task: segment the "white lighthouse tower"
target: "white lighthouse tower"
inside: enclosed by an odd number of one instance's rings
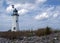
[[[18,20],[19,14],[18,16],[18,11],[15,7],[14,9],[14,5],[12,5],[13,10],[12,19],[12,27],[11,31],[16,31],[14,32],[19,31],[19,25]]]

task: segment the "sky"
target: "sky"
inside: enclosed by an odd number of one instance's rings
[[[0,31],[6,31],[12,28],[12,15],[11,17],[13,10],[11,6],[11,4],[12,6],[13,4],[18,11],[19,17],[19,29],[22,30],[33,30],[31,29],[36,30],[39,28],[43,28],[47,27],[47,26],[52,28],[55,29],[60,29],[60,0],[0,0]]]

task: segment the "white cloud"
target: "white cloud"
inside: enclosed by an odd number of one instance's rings
[[[12,11],[12,6],[11,5],[7,7],[6,11],[8,12]]]
[[[31,10],[37,9],[35,8],[38,7],[37,4],[43,3],[47,1],[48,0],[37,0],[33,1],[35,2],[35,4],[33,3],[29,3],[23,0],[24,1],[20,0],[14,0],[16,1],[11,0],[7,0],[7,2],[9,5],[6,10],[8,13],[12,11],[12,9],[11,5],[14,4],[15,5],[15,9],[16,7],[19,11],[20,12],[21,12],[21,8],[23,10],[24,8],[26,11],[25,10],[26,14],[28,10],[28,12]],[[23,14],[25,13],[20,13],[22,14]],[[27,0],[29,1],[31,0]],[[20,3],[21,1],[22,3]],[[23,3],[23,2],[24,2],[25,3]]]
[[[28,12],[28,10],[24,9],[22,9],[17,12],[21,15],[24,14]]]
[[[34,18],[38,20],[42,20],[47,18],[50,19],[55,19],[60,16],[60,14],[59,10],[60,12],[59,8],[60,10],[59,6],[55,7],[56,6],[51,6],[49,7],[44,9],[44,11],[42,8],[42,12],[35,16]]]
[[[7,12],[9,12],[13,10],[12,5],[9,5],[6,9]],[[19,4],[14,4],[14,7],[17,8],[21,7],[23,5]]]
[[[45,11],[50,11],[54,10],[54,6],[52,6],[48,7],[49,8]]]
[[[55,11],[53,17],[55,18],[59,16],[60,16],[60,12],[59,11]]]
[[[35,17],[35,19],[39,20],[44,19],[49,17],[49,15],[45,12],[41,14],[40,14]]]
[[[19,14],[23,14],[26,13],[35,8],[35,6],[34,5],[29,3],[24,3],[26,4],[14,4],[15,8],[17,9]],[[8,13],[13,11],[13,10],[11,5],[9,5],[6,9],[7,14]]]
[[[57,13],[52,16],[56,18],[58,15]]]
[[[36,0],[36,4],[43,3],[47,1],[48,0]]]

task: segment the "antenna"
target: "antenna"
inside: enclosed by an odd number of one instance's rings
[[[12,8],[14,8],[14,5],[12,5]]]

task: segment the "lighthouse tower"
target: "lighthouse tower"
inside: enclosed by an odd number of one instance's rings
[[[19,31],[19,25],[18,20],[19,14],[18,16],[18,11],[15,7],[14,9],[14,5],[12,5],[13,10],[12,19],[12,27],[11,31],[15,31],[13,32]]]

